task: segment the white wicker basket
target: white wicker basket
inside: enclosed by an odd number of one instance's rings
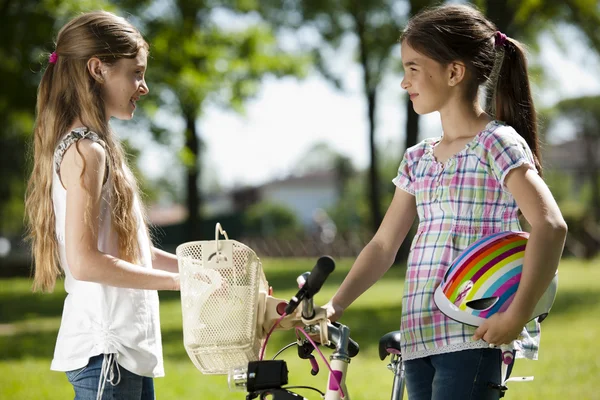
[[[226,233],[217,222],[214,241],[199,241],[184,243],[176,248],[180,275],[183,322],[184,346],[194,365],[204,374],[227,374],[229,370],[257,359],[263,339],[257,324],[260,312],[264,312],[264,300],[268,290],[268,284],[265,278],[260,260],[253,250],[243,244],[228,238]],[[225,240],[219,240],[219,233],[224,234]]]

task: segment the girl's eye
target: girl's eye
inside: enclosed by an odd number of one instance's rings
[[[417,69],[413,67],[410,67],[410,70],[413,71],[417,71]]]

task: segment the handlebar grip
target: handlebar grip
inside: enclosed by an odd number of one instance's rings
[[[313,297],[317,293],[318,293],[327,278],[330,274],[335,268],[335,262],[331,257],[327,256],[321,256],[317,261],[307,280],[306,284],[307,288],[307,297]]]

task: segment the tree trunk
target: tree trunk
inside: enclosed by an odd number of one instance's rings
[[[363,79],[364,89],[367,99],[369,126],[369,135],[370,161],[369,172],[367,176],[369,188],[369,204],[371,211],[371,225],[374,233],[380,226],[382,219],[381,203],[380,199],[377,154],[375,137],[376,123],[375,119],[376,109],[376,96],[378,81],[374,76],[380,72],[371,70],[369,61],[371,58],[369,52],[370,50],[366,38],[367,33],[365,28],[366,24],[364,11],[359,8],[353,7],[352,15],[356,24],[356,31],[359,41],[359,57],[363,71]],[[353,6],[358,5],[353,2]]]
[[[186,233],[189,240],[200,240],[200,235],[201,219],[199,211],[201,206],[201,197],[199,191],[198,179],[200,175],[200,165],[199,161],[200,147],[200,142],[197,134],[195,120],[195,114],[191,113],[185,112],[186,128],[186,141],[185,146],[190,150],[193,155],[193,164],[187,167],[187,172],[186,181],[187,197],[186,201],[188,212],[188,218],[186,224]]]
[[[376,90],[372,90],[367,93],[368,105],[369,131],[370,163],[368,178],[369,180],[369,196],[372,218],[372,228],[374,233],[379,227],[382,220],[382,214],[381,210],[379,189],[378,168],[377,169],[378,162],[375,139],[375,121],[376,99]]]
[[[600,175],[596,161],[597,157],[597,152],[598,140],[595,136],[587,134],[588,135],[584,135],[585,151],[587,162],[587,174],[589,178],[591,190],[591,206],[594,223],[600,222]]]
[[[419,115],[414,110],[412,103],[407,96],[406,106],[405,144],[404,151],[418,142],[419,136]],[[411,231],[409,231],[405,239],[402,243],[395,257],[395,263],[405,263],[409,254],[413,235]],[[411,16],[418,14],[422,9],[430,5],[431,2],[427,0],[411,0],[410,3],[411,10],[410,11]]]
[[[414,145],[418,143],[419,125],[419,115],[414,111],[412,103],[409,99],[406,104],[406,113],[407,117],[406,124],[405,150]]]
[[[406,104],[406,114],[407,118],[406,121],[405,150],[418,143],[419,123],[419,115],[414,111],[411,100],[407,97]],[[432,2],[429,0],[410,0],[410,15],[413,16],[417,14],[426,7],[430,6]]]
[[[513,28],[511,27],[515,13],[514,7],[509,4],[506,0],[502,1],[496,0],[486,0],[485,5],[486,9],[485,11],[486,15],[496,26],[498,30],[509,36],[514,35]],[[494,90],[488,87],[488,88],[485,92],[485,100],[484,109],[488,114],[492,114],[493,109],[492,105]],[[495,115],[491,116],[495,118]]]

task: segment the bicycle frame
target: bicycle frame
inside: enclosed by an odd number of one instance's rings
[[[404,392],[405,384],[405,371],[404,364],[402,361],[401,356],[394,354],[388,367],[394,374],[394,378],[392,387],[392,391],[391,400],[402,400]]]

